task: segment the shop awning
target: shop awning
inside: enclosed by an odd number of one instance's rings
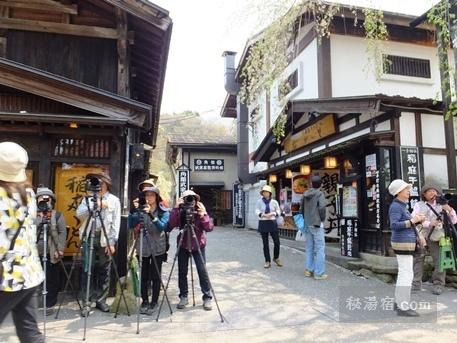
[[[225,183],[222,181],[196,181],[192,182],[191,180],[190,184],[191,186],[208,187],[220,188],[225,186]]]
[[[278,171],[304,162],[313,160],[321,158],[329,154],[355,147],[359,145],[363,142],[368,141],[379,140],[385,137],[390,139],[395,133],[395,131],[382,131],[378,132],[373,132],[365,134],[359,136],[337,144],[333,145],[329,145],[324,149],[314,153],[310,152],[303,152],[294,156],[287,157],[282,160],[276,162],[275,165],[267,170],[255,174],[258,175],[263,175]]]

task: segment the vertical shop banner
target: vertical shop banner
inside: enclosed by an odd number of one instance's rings
[[[359,220],[355,218],[342,218],[341,239],[341,255],[351,257],[359,257],[359,235],[358,237]]]
[[[400,147],[401,155],[401,163],[402,179],[412,185],[411,195],[409,201],[410,211],[414,206],[414,204],[420,200],[419,193],[421,186],[420,168],[419,161],[419,153],[417,147]]]
[[[233,202],[234,206],[233,217],[233,225],[239,227],[244,227],[245,223],[245,198],[243,189],[243,185],[239,183],[234,183],[233,188]]]
[[[68,166],[65,168],[57,167],[55,175],[56,184],[55,191],[57,201],[55,206],[57,211],[61,212],[65,219],[68,230],[67,235],[67,245],[65,251],[65,256],[71,256],[79,252],[79,233],[81,222],[76,216],[76,210],[86,194],[85,183],[87,173],[95,173],[104,171],[100,168],[92,167],[74,167]]]
[[[178,192],[177,193],[179,198],[186,190],[190,189],[190,170],[186,165],[182,165],[177,168],[177,181],[176,183],[178,188]]]
[[[366,176],[365,182],[366,186],[366,193],[367,203],[365,208],[368,208],[367,222],[370,226],[380,230],[381,226],[381,218],[380,195],[380,172],[377,165],[376,154],[372,154],[365,156]]]
[[[317,174],[321,177],[322,183],[321,189],[324,193],[327,203],[327,212],[326,216],[327,220],[324,224],[326,235],[328,237],[339,237],[337,210],[336,198],[337,192],[337,186],[339,178],[339,170],[316,170],[311,173],[313,174]]]

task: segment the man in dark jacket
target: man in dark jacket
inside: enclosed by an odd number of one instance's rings
[[[37,246],[40,257],[43,261],[44,245],[44,230],[46,230],[47,238],[47,246],[46,253],[47,257],[46,280],[47,291],[46,298],[46,314],[50,316],[53,312],[53,308],[56,304],[57,300],[60,282],[60,267],[58,263],[63,256],[66,245],[67,232],[65,218],[61,213],[54,210],[53,207],[56,200],[54,193],[49,188],[43,187],[39,187],[37,191],[38,214],[36,219],[37,233]],[[49,207],[46,209],[45,203]]]
[[[306,235],[305,254],[305,276],[309,277],[313,276],[317,280],[322,280],[328,277],[325,273],[325,236],[323,224],[326,218],[326,202],[324,194],[320,189],[322,183],[321,179],[317,174],[311,178],[312,188],[305,192],[302,202],[302,209],[307,227]]]

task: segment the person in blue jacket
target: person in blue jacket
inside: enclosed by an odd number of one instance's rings
[[[167,258],[168,239],[166,229],[168,225],[169,215],[169,210],[162,205],[162,200],[160,196],[160,190],[156,187],[144,187],[139,199],[145,199],[144,204],[137,203],[129,216],[129,227],[135,230],[137,239],[135,248],[138,260],[140,252],[140,239],[138,235],[141,231],[141,221],[144,226],[143,235],[141,285],[141,292],[142,302],[140,310],[141,314],[151,315],[156,309],[161,286],[161,278],[162,264]],[[152,289],[152,297],[150,302],[148,294],[151,287]]]

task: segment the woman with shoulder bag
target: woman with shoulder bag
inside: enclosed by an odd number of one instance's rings
[[[280,248],[279,231],[277,223],[277,218],[281,215],[281,211],[278,202],[271,198],[272,194],[272,190],[270,186],[266,185],[262,188],[260,193],[262,196],[258,201],[256,207],[256,214],[259,218],[258,230],[262,237],[263,245],[263,249],[265,260],[264,268],[271,268],[271,261],[269,245],[269,234],[272,238],[274,243],[274,255],[273,260],[277,266],[282,267],[283,263],[279,260]]]
[[[411,185],[400,179],[395,179],[388,187],[389,192],[394,198],[389,209],[389,214],[390,226],[392,231],[391,244],[396,256],[398,264],[398,270],[397,281],[395,291],[395,309],[399,316],[415,317],[420,315],[410,307],[411,288],[413,279],[413,255],[416,249],[416,245],[419,239],[421,245],[425,246],[424,238],[419,236],[415,226],[423,221],[426,218],[421,214],[417,214],[412,217],[407,208],[410,195]]]
[[[27,186],[25,169],[28,162],[27,152],[18,144],[10,142],[2,142],[0,146],[0,263],[1,267],[0,278],[0,325],[8,313],[12,311],[12,317],[16,328],[16,332],[21,342],[32,343],[38,343],[45,342],[44,338],[38,328],[36,316],[36,305],[34,301],[34,293],[44,279],[44,275],[36,247],[36,229],[34,222],[36,215],[36,206],[35,195],[31,187]]]
[[[443,292],[446,276],[446,271],[440,272],[439,256],[440,252],[439,240],[445,236],[442,219],[443,211],[445,211],[448,218],[453,224],[457,224],[457,216],[455,210],[446,204],[444,205],[438,204],[436,200],[440,192],[438,187],[430,185],[424,185],[421,190],[421,200],[414,205],[412,215],[418,214],[422,214],[426,217],[421,226],[422,232],[427,241],[428,250],[433,260],[434,268],[432,276],[433,287],[432,294],[439,295]],[[414,254],[414,270],[413,291],[418,291],[422,290],[422,283],[425,255],[425,251]]]

